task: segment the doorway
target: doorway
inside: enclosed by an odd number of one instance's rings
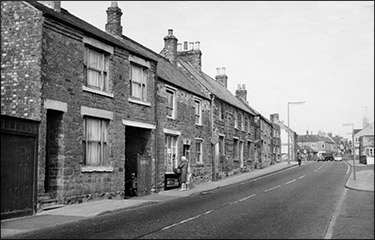
[[[125,133],[125,196],[129,197],[147,195],[151,193],[151,130],[137,127],[126,126]],[[137,188],[134,192],[134,181],[138,182],[137,183]]]

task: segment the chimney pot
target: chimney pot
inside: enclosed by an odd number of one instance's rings
[[[194,48],[194,43],[193,42],[189,42],[189,50],[193,50]]]
[[[225,71],[226,70],[225,67],[222,67],[222,75],[225,75],[226,74]]]
[[[195,43],[195,49],[198,50],[200,49],[200,42],[198,41],[196,42]]]
[[[173,29],[168,29],[168,35],[173,35]]]
[[[181,51],[182,49],[182,45],[183,44],[179,43],[177,45],[177,51]]]
[[[112,1],[111,3],[111,7],[118,7],[117,1]]]
[[[184,41],[184,49],[182,50],[188,50],[188,42],[186,41]]]
[[[217,72],[217,75],[220,75],[220,67],[218,67],[216,68]]]

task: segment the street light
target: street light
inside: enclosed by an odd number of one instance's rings
[[[354,125],[353,123],[349,123],[347,124],[343,124],[343,126],[351,126],[352,128],[352,146],[353,162],[353,174],[354,180],[356,180],[356,176],[355,161],[355,152],[354,137]]]
[[[304,101],[302,102],[288,102],[287,108],[288,116],[287,115],[288,119],[287,118],[288,122],[288,130],[289,130],[290,129],[289,124],[289,106],[292,105],[304,104],[306,102]],[[288,164],[290,164],[290,132],[288,131],[288,160]],[[293,155],[294,157],[294,154]]]

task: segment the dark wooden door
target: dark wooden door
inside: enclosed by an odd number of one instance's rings
[[[6,218],[24,216],[33,214],[34,199],[34,173],[35,151],[36,141],[35,137],[7,134],[2,133],[1,136],[1,218],[4,219]]]
[[[137,154],[137,169],[138,167],[137,174],[137,179],[138,183],[137,194],[138,196],[142,196],[151,194],[151,156]]]

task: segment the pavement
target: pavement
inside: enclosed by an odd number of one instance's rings
[[[68,205],[58,208],[40,212],[32,216],[2,220],[1,223],[1,238],[14,237],[18,234],[72,222],[100,215],[125,209],[133,208],[149,204],[153,204],[178,198],[185,197],[211,190],[266,175],[289,168],[298,166],[297,162],[283,162],[274,164],[262,169],[256,169],[252,171],[231,176],[221,180],[198,184],[187,190],[183,191],[179,191],[179,189],[163,190],[158,193],[153,193],[147,196],[135,197],[127,199],[110,199],[86,202],[80,204]],[[353,171],[346,184],[346,187],[353,190],[374,192],[374,168],[368,165],[361,164],[357,159],[356,164],[356,178],[354,181]],[[353,166],[353,161],[348,159],[347,163]],[[303,162],[302,165],[311,163],[312,162]]]

